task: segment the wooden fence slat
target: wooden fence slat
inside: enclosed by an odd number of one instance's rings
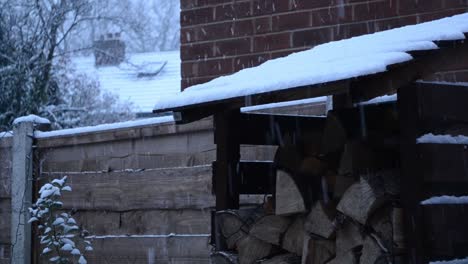
[[[0,148],[0,198],[6,198],[11,196],[11,184],[12,164],[12,157],[11,148]]]
[[[421,168],[423,172],[425,182],[435,182],[468,183],[468,151],[465,145],[445,144],[418,144],[419,156],[421,160],[421,164],[425,164]]]
[[[10,242],[10,238],[11,218],[11,199],[8,199],[0,198],[0,244],[9,244]]]
[[[149,238],[135,238],[129,237],[115,238],[93,239],[93,250],[87,258],[89,263],[152,263],[147,260],[151,257],[157,263],[209,263],[210,246],[209,245],[209,237],[205,236],[200,237],[194,236],[180,237]]]
[[[81,225],[93,235],[118,235],[125,234],[138,235],[161,234],[167,234],[171,233],[180,234],[208,234],[210,231],[210,210],[195,210],[185,209],[183,210],[155,210],[119,212],[99,211],[79,211],[73,215],[77,222]]]
[[[211,130],[213,126],[212,117],[188,124],[182,125],[176,125],[172,123],[150,125],[143,127],[124,128],[116,130],[100,131],[87,133],[45,138],[39,138],[37,141],[38,148],[62,147],[64,146],[88,144],[96,144],[96,143],[113,141],[134,139],[139,138],[162,137],[167,135],[189,133],[207,130]]]
[[[426,248],[425,252],[430,255],[430,260],[435,260],[461,258],[467,257],[468,253],[468,226],[465,224],[468,223],[468,204],[440,204],[436,205],[423,205],[424,223],[425,234],[424,239],[424,244]]]
[[[206,208],[214,205],[214,197],[211,193],[211,166],[199,166],[197,167],[160,169],[140,171],[129,171],[96,173],[68,174],[69,179],[68,182],[74,191],[70,192],[65,192],[62,197],[65,209],[69,209],[74,208],[80,210],[103,210],[122,211],[142,209],[161,209]],[[54,177],[60,177],[60,174],[55,174]]]

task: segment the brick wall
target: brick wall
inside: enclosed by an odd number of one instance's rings
[[[182,87],[185,88],[192,85],[205,82],[217,77],[235,72],[248,67],[256,66],[268,60],[306,49],[318,44],[405,25],[428,21],[468,11],[468,0],[274,0],[181,0],[181,35]],[[455,71],[447,74],[439,74],[435,78],[441,80],[449,80],[468,81],[467,71]]]

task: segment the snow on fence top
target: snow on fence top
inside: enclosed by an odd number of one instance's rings
[[[458,259],[443,261],[435,261],[428,263],[431,264],[468,264],[468,257],[463,259]]]
[[[146,126],[165,123],[169,123],[174,122],[173,116],[161,116],[163,117],[158,117],[143,119],[132,121],[120,122],[116,123],[104,124],[93,126],[82,127],[69,129],[58,130],[45,132],[36,131],[33,135],[37,138],[45,138],[63,136],[80,134],[112,130],[124,128],[128,128]]]
[[[32,114],[27,116],[22,116],[17,118],[13,121],[13,125],[15,125],[24,122],[30,122],[38,124],[50,124],[50,122],[48,119],[33,115]]]
[[[468,145],[468,137],[466,136],[460,135],[456,136],[448,135],[435,135],[431,133],[429,133],[417,138],[417,143],[420,144],[428,143],[437,144],[455,144]]]
[[[442,204],[468,204],[468,196],[452,196],[444,195],[442,196],[432,197],[428,199],[421,202],[421,205],[425,205]]]
[[[174,96],[159,98],[154,106],[155,110],[169,109],[184,106],[274,91],[347,79],[386,71],[387,66],[412,60],[412,56],[407,51],[438,49],[437,45],[432,41],[447,40],[456,40],[465,39],[464,32],[468,32],[468,13],[416,25],[408,26],[319,45],[309,50],[292,54],[286,57],[270,60],[256,67],[244,69],[232,75],[220,77],[209,82],[193,86]]]

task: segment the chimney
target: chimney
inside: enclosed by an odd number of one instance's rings
[[[94,46],[95,66],[106,66],[119,65],[124,60],[125,56],[125,44],[120,38],[120,33],[107,33],[106,35],[101,35],[99,40],[94,41]]]

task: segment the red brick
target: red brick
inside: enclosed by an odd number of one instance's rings
[[[328,7],[336,5],[337,3],[341,3],[340,0],[290,0],[290,10],[299,10],[312,9],[324,7]]]
[[[289,5],[288,0],[253,0],[252,5],[253,15],[258,16],[262,15],[266,15],[276,13],[285,12],[289,10]]]
[[[242,2],[238,3],[233,3],[220,6],[217,6],[214,11],[214,19],[217,21],[224,21],[229,20],[231,21],[235,19],[247,17],[252,15],[252,11],[251,4],[250,2]]]
[[[439,12],[426,14],[422,14],[418,16],[417,21],[419,23],[440,19],[446,17],[452,16],[454,15],[463,13],[468,12],[468,7],[463,7],[465,8],[460,8],[448,10],[443,10]]]
[[[214,43],[204,43],[202,44],[191,44],[181,45],[181,57],[182,61],[191,60],[201,59],[208,58],[213,56],[213,51]]]
[[[268,33],[272,31],[272,19],[269,15],[268,17],[264,17],[255,19],[254,22],[254,30],[255,34]]]
[[[408,25],[412,25],[417,23],[417,16],[409,16],[405,17],[399,17],[385,20],[381,20],[368,23],[371,24],[374,30],[373,32],[381,31],[400,27]]]
[[[290,33],[280,33],[278,34],[273,34],[261,36],[258,36],[254,38],[254,52],[260,52],[276,50],[291,48],[291,37]]]
[[[225,40],[216,42],[214,45],[214,53],[216,57],[224,56],[237,55],[246,54],[251,52],[251,39],[249,38],[238,38],[240,39]]]
[[[352,37],[366,34],[375,32],[368,26],[370,25],[365,22],[364,23],[354,24],[347,24],[336,26],[332,29],[334,29],[334,32],[333,39],[329,40],[332,41],[351,38]]]
[[[334,33],[333,27],[329,27],[327,28],[311,29],[307,30],[299,31],[293,33],[292,37],[292,41],[293,47],[309,47],[331,41],[333,39]]]
[[[197,0],[180,0],[180,5],[182,10],[189,9],[197,7]]]
[[[398,12],[399,15],[418,14],[416,13],[430,12],[437,11],[443,9],[446,1],[440,0],[411,1],[409,0],[396,0],[398,8],[397,12]],[[451,0],[446,3],[453,1],[454,2],[458,1],[456,0]]]
[[[286,51],[273,52],[271,55],[271,59],[275,59],[277,58],[284,57],[293,53],[307,50],[310,48],[294,48],[296,49],[284,50]]]
[[[257,66],[270,59],[270,55],[267,53],[263,53],[263,54],[240,56],[234,59],[234,72],[236,72],[245,68],[249,68],[252,67]]]
[[[205,83],[220,76],[202,76],[204,77],[187,78],[183,78],[181,81],[182,90],[184,90],[184,89],[194,85]]]
[[[182,10],[180,14],[180,22],[182,27],[187,26],[201,24],[213,22],[214,20],[213,12],[214,12],[212,7],[206,7],[208,8],[203,8],[192,10]]]
[[[397,5],[393,2],[396,0],[386,0],[388,1],[383,1],[357,4],[352,6],[352,14],[351,12],[352,20],[350,21],[363,21],[379,19],[389,18],[398,16]]]
[[[205,60],[194,62],[182,62],[182,73],[183,71],[182,77],[186,78],[187,77],[195,77],[206,76],[217,75],[228,74],[233,72],[233,58],[227,59],[219,59],[209,60],[203,61]]]
[[[277,31],[292,30],[310,27],[311,25],[311,16],[310,12],[296,12],[296,13],[274,16],[272,19],[272,27],[273,31]]]

